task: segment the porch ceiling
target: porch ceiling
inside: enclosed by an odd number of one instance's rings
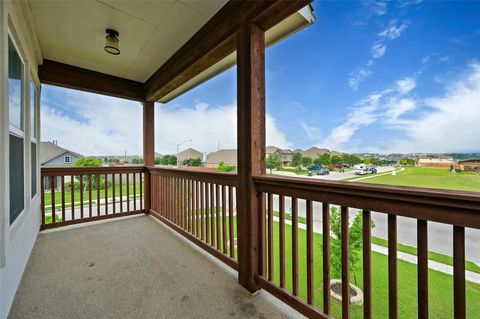
[[[110,0],[58,1],[29,0],[38,39],[44,59],[51,60],[143,83],[204,25],[228,1],[224,0],[206,1],[178,0],[146,1],[118,1]],[[104,52],[105,28],[113,28],[119,32],[121,55],[114,56]]]

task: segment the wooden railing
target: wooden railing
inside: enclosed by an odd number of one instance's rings
[[[151,175],[152,199],[152,204],[150,213],[187,238],[235,269],[238,268],[236,248],[237,243],[236,228],[236,192],[237,182],[236,175],[227,173],[206,172],[177,169],[148,168]]]
[[[465,273],[465,227],[480,229],[480,197],[479,193],[377,185],[346,182],[325,181],[267,176],[253,178],[258,192],[265,200],[265,208],[260,221],[262,242],[260,251],[262,263],[259,276],[260,286],[309,317],[320,318],[332,318],[332,311],[330,289],[330,266],[331,256],[330,233],[330,206],[338,206],[341,213],[341,282],[350,282],[349,255],[349,208],[362,209],[363,219],[363,287],[364,295],[363,318],[372,318],[372,304],[380,300],[372,300],[371,211],[380,212],[388,215],[388,297],[388,318],[398,318],[397,251],[397,215],[417,219],[418,279],[418,318],[428,318],[429,313],[428,272],[428,222],[438,222],[453,225],[453,246],[454,288],[452,296],[454,304],[454,318],[466,318]],[[304,204],[306,238],[305,242],[306,262],[306,296],[299,296],[299,200]],[[314,240],[313,221],[314,207],[320,210],[322,217],[322,232],[321,259],[314,253]],[[323,308],[314,305],[315,292],[314,285],[319,280],[314,277],[315,263],[322,263]],[[291,203],[291,258],[286,258],[285,248],[286,226],[285,202],[287,198]],[[348,285],[342,285],[341,298],[341,318],[350,318],[350,297]],[[292,264],[287,266],[291,269],[289,289],[286,284],[286,260],[290,260]],[[275,221],[278,220],[278,239],[273,235]],[[275,279],[274,269],[279,269],[279,276]],[[275,248],[275,240],[279,240],[277,251]],[[278,211],[278,219],[274,215],[274,211]],[[279,265],[274,264],[279,259]]]
[[[42,214],[41,229],[51,228],[92,221],[143,213],[144,209],[144,167],[135,167],[83,167],[41,168],[41,208]]]

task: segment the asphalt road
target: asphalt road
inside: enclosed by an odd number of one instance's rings
[[[337,172],[332,172],[331,171],[329,175],[324,175],[316,176],[318,175],[308,176],[304,176],[298,175],[294,173],[281,171],[274,171],[273,174],[283,176],[299,177],[303,177],[311,179],[317,179],[338,180],[342,180],[358,176],[353,173],[353,171],[348,171],[343,173]],[[394,170],[395,168],[392,166],[387,166],[383,167],[377,167],[378,173],[377,175],[385,172]],[[373,176],[377,176],[375,175],[366,175],[362,177]],[[359,176],[357,177],[361,177],[363,176]]]

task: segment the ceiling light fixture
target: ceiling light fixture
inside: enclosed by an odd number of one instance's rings
[[[106,37],[106,43],[104,49],[107,52],[113,55],[119,55],[120,53],[119,46],[119,42],[118,38],[119,34],[116,30],[110,29],[106,29],[107,36]]]

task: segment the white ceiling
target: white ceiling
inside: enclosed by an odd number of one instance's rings
[[[42,52],[43,58],[137,81],[144,82],[211,18],[228,1],[224,0],[159,0],[155,1],[133,0],[65,0],[61,1],[29,0],[37,35]],[[104,51],[106,28],[113,28],[119,32],[119,43],[121,54],[117,56],[111,55]]]

